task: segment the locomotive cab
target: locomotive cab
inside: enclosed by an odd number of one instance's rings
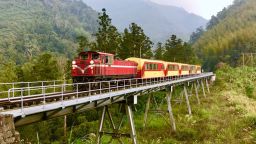
[[[86,51],[87,52],[83,52],[79,53],[78,57],[73,61],[72,62],[72,76],[74,80],[74,82],[84,82],[89,81],[89,78],[93,76],[94,76],[95,72],[94,69],[95,66],[100,64],[101,62],[101,54],[100,54],[96,52]]]

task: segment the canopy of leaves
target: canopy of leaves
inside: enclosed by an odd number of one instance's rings
[[[15,63],[20,64],[32,59],[32,57],[37,55],[44,51],[64,54],[70,58],[75,55],[77,47],[76,38],[79,36],[89,36],[89,33],[94,33],[97,29],[97,13],[81,1],[67,0],[64,1],[56,0],[0,0],[0,53],[2,53],[5,58],[15,61]]]
[[[123,34],[120,34],[117,29],[114,25],[112,25],[110,17],[107,14],[105,9],[102,9],[102,13],[99,13],[99,26],[98,31],[96,34],[96,41],[90,44],[90,45],[92,49],[93,50],[115,54],[118,58],[120,58],[124,59],[130,57],[132,57],[151,58],[153,54],[152,53],[151,48],[153,47],[153,43],[147,35],[146,37],[146,35],[141,27],[134,23],[130,23],[129,29],[125,29]]]
[[[193,47],[196,51],[197,55],[204,61],[204,67],[208,70],[213,70],[216,64],[220,62],[228,63],[232,66],[239,66],[241,63],[241,53],[248,53],[255,52],[256,45],[255,41],[256,41],[256,0],[235,0],[233,4],[229,7],[224,9],[211,19],[207,26],[207,29],[193,45]]]
[[[92,49],[98,51],[112,53],[118,54],[118,51],[117,51],[120,47],[121,38],[121,34],[118,31],[116,27],[111,24],[111,20],[107,14],[105,9],[102,9],[102,13],[99,13],[99,26],[98,31],[96,34],[96,43],[93,43],[92,45]]]
[[[123,39],[121,46],[120,55],[121,58],[135,57],[144,58],[151,58],[153,55],[151,49],[153,47],[153,43],[148,36],[146,36],[142,28],[136,24],[135,23],[131,23],[129,27],[129,30],[127,29],[124,30]]]
[[[157,47],[155,51],[155,59],[158,59],[172,62],[176,62],[194,64],[198,64],[199,62],[198,58],[196,56],[194,51],[188,43],[184,42],[180,39],[177,38],[176,35],[172,35],[166,42],[164,45],[160,43],[157,44]]]
[[[61,74],[58,68],[58,66],[57,59],[52,56],[52,55],[48,53],[45,53],[41,55],[34,59],[30,62],[25,63],[22,67],[23,75],[25,80],[28,81],[35,81],[50,80],[54,80],[59,79]]]

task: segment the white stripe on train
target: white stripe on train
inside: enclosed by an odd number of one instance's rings
[[[98,65],[89,65],[83,69],[80,67],[76,65],[71,66],[74,68],[78,68],[84,75],[84,73],[88,68],[99,67],[106,67],[121,68],[135,68],[138,66],[129,66],[115,65],[102,65],[96,64]]]

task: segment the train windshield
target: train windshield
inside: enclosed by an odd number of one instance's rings
[[[85,60],[89,59],[88,58],[88,54],[86,53],[84,53],[80,55],[80,59]]]
[[[99,54],[98,53],[94,53],[93,55],[92,53],[92,60],[99,60],[100,58]]]

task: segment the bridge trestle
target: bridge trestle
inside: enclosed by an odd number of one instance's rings
[[[176,125],[175,120],[172,109],[172,97],[175,87],[181,86],[183,90],[182,89],[180,100],[178,100],[180,104],[181,104],[184,98],[183,97],[185,96],[186,105],[187,107],[188,113],[191,117],[192,113],[192,111],[190,103],[190,97],[195,95],[197,103],[198,104],[200,105],[200,97],[199,99],[200,86],[202,89],[202,93],[205,98],[206,98],[205,88],[204,85],[204,81],[207,88],[207,92],[210,93],[208,80],[207,78],[205,79],[195,80],[195,81],[184,83],[178,85],[172,86],[167,86],[165,87],[166,95],[165,97],[159,105],[156,101],[155,97],[158,97],[152,93],[148,96],[145,110],[143,126],[145,129],[148,118],[148,116],[149,112],[153,112],[161,114],[164,118],[164,114],[168,113],[169,120],[166,120],[167,124],[171,127],[170,132],[176,132]],[[163,103],[162,102],[165,101],[166,101],[167,107],[167,111],[161,108]],[[154,110],[149,109],[151,104],[153,108],[154,106]]]
[[[160,104],[158,104],[155,98],[156,96],[152,93],[149,95],[147,100],[145,112],[144,117],[144,121],[143,126],[145,129],[148,118],[148,113],[150,112],[154,112],[159,114],[163,117],[165,118],[168,124],[171,128],[171,132],[175,132],[176,131],[176,127],[175,120],[173,115],[171,103],[173,87],[171,86],[167,86],[166,89],[166,95],[164,99],[162,99]],[[162,109],[162,105],[164,104],[164,101],[166,101],[168,108],[167,106],[167,111]],[[169,116],[170,117],[166,119],[166,118],[164,114],[166,114],[167,112]],[[153,105],[154,109],[150,109],[150,104]],[[168,119],[170,120],[167,120]]]
[[[108,105],[104,106],[103,105],[101,116],[99,122],[99,127],[97,137],[97,144],[101,144],[102,142],[102,138],[104,135],[108,135],[112,137],[108,143],[111,143],[115,138],[119,143],[123,143],[121,138],[129,138],[131,139],[133,144],[137,144],[136,132],[133,117],[132,106],[133,104],[128,101],[130,100],[126,100],[119,103],[121,107],[120,106],[120,110],[121,114],[122,114],[121,119],[118,123],[115,123],[111,113]],[[128,132],[122,132],[121,129],[124,122],[126,115],[128,120],[130,130],[129,134]],[[109,132],[109,131],[103,129],[105,121],[107,120],[106,115],[108,116],[108,119],[111,126],[112,131]],[[125,109],[125,113],[124,111]]]

